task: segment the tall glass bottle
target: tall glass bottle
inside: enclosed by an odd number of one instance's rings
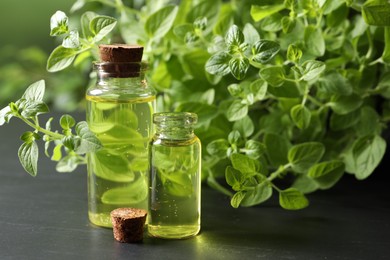
[[[153,115],[153,121],[156,127],[156,132],[151,141],[149,154],[150,158],[149,195],[148,231],[151,236],[172,239],[177,239],[190,237],[196,235],[200,230],[201,181],[201,143],[194,133],[194,125],[197,120],[197,115],[192,113],[157,113]]]
[[[87,90],[86,97],[87,102],[86,113],[87,121],[91,131],[95,133],[103,145],[103,149],[88,155],[88,213],[90,221],[98,226],[111,227],[110,212],[116,208],[123,207],[133,207],[147,209],[148,183],[148,144],[153,131],[152,116],[155,110],[155,91],[147,83],[144,76],[146,67],[143,62],[105,61],[95,63],[94,68],[97,74],[97,84]],[[133,51],[123,46],[124,51]],[[108,49],[113,46],[104,46]]]

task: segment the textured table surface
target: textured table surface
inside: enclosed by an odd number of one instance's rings
[[[307,209],[300,211],[286,211],[279,208],[276,196],[264,205],[251,208],[232,209],[227,197],[205,186],[203,190],[202,203],[202,231],[198,236],[185,240],[163,240],[146,237],[141,244],[121,244],[114,240],[110,229],[96,227],[89,223],[87,216],[86,171],[84,166],[72,173],[55,173],[55,165],[43,156],[40,157],[38,176],[34,178],[25,173],[18,161],[17,150],[21,142],[18,138],[26,128],[17,121],[0,127],[0,259],[251,259],[255,258],[264,259],[389,259],[390,251],[390,199],[389,182],[384,167],[379,168],[367,181],[360,182],[348,175],[331,190],[322,191],[309,195],[311,205]]]

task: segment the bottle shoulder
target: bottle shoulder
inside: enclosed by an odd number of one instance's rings
[[[115,101],[126,100],[138,100],[138,102],[146,102],[155,100],[157,92],[151,87],[146,84],[120,84],[122,85],[115,84],[111,84],[98,82],[94,85],[90,87],[86,90],[86,100],[111,100]]]

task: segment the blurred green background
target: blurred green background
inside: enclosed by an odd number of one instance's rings
[[[0,33],[0,46],[2,47],[10,45],[18,49],[31,46],[37,46],[43,48],[48,52],[54,45],[54,40],[49,36],[50,28],[50,23],[49,23],[51,15],[55,13],[56,10],[61,10],[68,11],[73,3],[75,1],[67,0],[5,0],[1,0]]]
[[[71,69],[54,75],[46,71],[46,62],[48,57],[51,52],[58,44],[57,40],[49,35],[50,31],[50,18],[58,9],[68,13],[71,7],[75,1],[71,0],[1,0],[0,35],[0,108],[19,98],[27,87],[32,83],[41,79],[45,79],[46,83],[46,92],[45,97],[52,110],[65,111],[73,111],[80,107],[80,102],[83,97],[83,92],[87,83],[85,75],[81,75]]]

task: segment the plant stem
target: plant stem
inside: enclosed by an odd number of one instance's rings
[[[33,123],[27,119],[22,116],[19,115],[15,117],[17,117],[19,118],[28,125],[38,131],[55,139],[61,139],[66,136],[64,136],[64,135],[47,130],[43,128],[38,125]]]

